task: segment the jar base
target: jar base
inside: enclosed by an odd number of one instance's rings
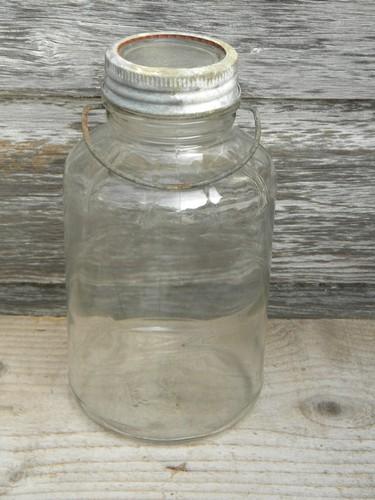
[[[76,353],[70,364],[70,383],[84,410],[94,420],[103,425],[126,435],[158,442],[184,441],[206,436],[229,427],[251,408],[257,397],[262,383],[263,337],[263,308],[259,308],[250,315],[247,309],[231,316],[202,321],[184,321],[180,320],[156,321],[137,320],[107,324],[97,321],[96,328],[81,336],[90,340],[71,347],[71,353]],[[82,352],[79,358],[76,352]]]
[[[206,432],[183,436],[169,437],[162,436],[157,437],[135,432],[132,428],[122,423],[102,417],[90,409],[79,397],[74,391],[71,385],[70,387],[72,392],[76,400],[83,411],[91,420],[109,430],[128,438],[144,441],[156,444],[176,444],[198,440],[220,433],[232,427],[246,416],[253,408],[259,397],[261,391],[261,387],[253,396],[248,405],[241,410],[231,419],[218,427]]]

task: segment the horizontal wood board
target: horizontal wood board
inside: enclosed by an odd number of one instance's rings
[[[334,317],[349,318],[370,318],[374,317],[375,286],[364,284],[328,285],[324,283],[315,285],[299,283],[283,284],[277,283],[271,277],[270,300],[268,311],[271,318],[330,318]],[[4,283],[0,285],[0,314],[10,314],[17,315],[21,311],[28,315],[46,315],[61,316],[66,314],[66,292],[64,284],[53,284],[20,282],[22,283]]]
[[[98,101],[103,73],[103,50],[119,37],[143,31],[182,30],[215,35],[233,44],[240,54],[240,76],[244,98],[243,107],[257,104],[263,120],[263,141],[273,156],[278,175],[278,194],[271,282],[270,315],[284,317],[339,316],[367,317],[374,314],[372,303],[375,293],[375,259],[373,249],[375,238],[375,153],[374,149],[375,115],[375,37],[373,31],[375,4],[370,0],[292,1],[288,0],[187,3],[163,0],[156,5],[150,0],[131,2],[103,2],[84,0],[52,4],[43,0],[28,2],[6,0],[0,6],[0,215],[0,310],[6,313],[65,314],[62,208],[62,172],[66,154],[80,137],[80,110],[85,103]],[[248,127],[249,114],[241,110],[238,122]]]
[[[375,134],[375,103],[361,101],[328,103],[321,101],[292,101],[244,100],[239,116],[239,124],[250,129],[250,114],[245,108],[250,104],[256,104],[262,116],[264,144],[271,152],[278,175],[278,195],[274,241],[272,282],[281,285],[306,284],[375,284],[375,258],[372,245],[375,234],[373,164],[372,142]],[[50,284],[62,284],[64,280],[62,178],[66,154],[80,137],[80,111],[87,100],[63,99],[4,99],[0,103],[3,119],[0,129],[0,224],[2,239],[0,250],[1,275],[0,286],[19,284],[46,284],[45,295]],[[304,311],[295,310],[295,315],[305,315]],[[102,118],[98,113],[93,120]]]
[[[114,499],[129,500],[241,500],[251,498],[284,499],[373,499],[375,489],[375,400],[374,385],[367,383],[375,377],[373,332],[375,327],[374,321],[352,320],[276,320],[271,322],[266,342],[265,383],[260,398],[253,411],[229,431],[191,444],[167,446],[154,446],[122,437],[102,429],[83,414],[69,391],[67,376],[67,349],[65,321],[57,318],[0,317],[0,495],[5,499],[36,500]]]
[[[370,79],[375,77],[374,4],[372,0],[291,1],[287,0],[236,0],[232,2],[200,1],[191,2],[139,0],[133,2],[76,0],[68,2],[47,2],[43,0],[24,1],[4,0],[0,7],[0,61],[2,90],[11,92],[29,90],[76,95],[98,93],[103,75],[103,60],[105,48],[118,39],[138,32],[176,30],[213,35],[230,43],[238,50],[240,57],[240,74],[244,95],[259,98],[374,98],[374,86],[369,84]]]

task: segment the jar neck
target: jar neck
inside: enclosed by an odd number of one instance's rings
[[[197,116],[157,116],[133,113],[123,109],[116,108],[106,103],[108,115],[108,122],[114,134],[119,137],[141,143],[152,143],[159,144],[188,146],[211,143],[223,142],[231,134],[238,106],[238,104],[229,108],[211,113]]]

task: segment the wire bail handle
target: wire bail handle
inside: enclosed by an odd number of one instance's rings
[[[213,184],[233,174],[243,168],[253,157],[260,144],[261,126],[259,115],[257,109],[252,107],[249,108],[254,117],[255,129],[254,141],[247,156],[243,162],[231,169],[208,179],[191,184],[187,183],[165,184],[161,184],[150,182],[131,176],[131,174],[123,172],[112,165],[109,165],[106,160],[102,158],[92,143],[88,120],[90,111],[98,109],[106,109],[103,104],[98,104],[94,105],[85,105],[82,111],[82,118],[81,122],[83,138],[88,149],[91,154],[102,166],[115,175],[129,182],[155,189],[166,190],[184,190],[193,189]]]

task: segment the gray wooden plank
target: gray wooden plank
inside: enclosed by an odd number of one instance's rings
[[[271,318],[374,318],[375,286],[364,284],[346,284],[280,283],[271,280],[270,289],[270,297],[268,313]],[[36,316],[44,315],[53,316],[66,316],[66,293],[64,284],[25,283],[0,283],[0,314],[6,314],[17,315],[22,314]]]
[[[308,283],[282,283],[271,281],[268,313],[270,317],[277,318],[374,318],[375,286],[363,283],[353,284],[332,284],[322,283],[318,284]],[[18,311],[23,311],[22,307],[18,307]]]
[[[53,284],[20,282],[22,283],[4,283],[0,284],[0,314],[7,314],[14,315],[23,314],[33,316],[66,316],[66,292],[64,284]]]
[[[6,0],[0,4],[0,48],[1,90],[11,92],[32,89],[37,93],[41,90],[58,94],[65,93],[78,95],[98,93],[103,75],[103,50],[117,39],[137,32],[171,30],[180,30],[217,36],[234,45],[241,57],[240,72],[244,95],[252,97],[324,98],[374,98],[375,56],[374,18],[375,6],[373,0],[289,1],[237,0],[230,2],[205,1],[183,2],[161,0],[156,4],[151,0],[139,0],[135,2],[97,1],[49,2],[45,0],[35,0],[27,3],[21,0]]]
[[[0,317],[0,437],[1,443],[0,466],[0,494],[9,499],[50,500],[92,499],[151,500],[177,499],[182,500],[242,500],[252,498],[282,499],[373,498],[375,487],[375,400],[374,385],[369,383],[375,376],[374,322],[346,320],[304,320],[272,321],[266,338],[265,383],[260,398],[253,411],[227,432],[194,443],[170,446],[152,446],[125,438],[104,430],[85,416],[69,391],[67,376],[67,343],[65,321],[59,318]]]
[[[272,278],[275,283],[321,283],[342,284],[375,283],[375,257],[373,253],[375,193],[373,138],[375,130],[375,103],[359,101],[329,103],[314,101],[263,101],[257,103],[263,119],[263,141],[272,153],[278,174],[278,195],[274,243]],[[0,128],[0,224],[2,239],[0,249],[1,283],[63,283],[62,175],[65,156],[74,143],[80,138],[80,111],[85,101],[67,100],[26,100],[2,100],[0,107],[3,118]],[[239,115],[239,122],[248,126],[249,113],[243,109]]]

